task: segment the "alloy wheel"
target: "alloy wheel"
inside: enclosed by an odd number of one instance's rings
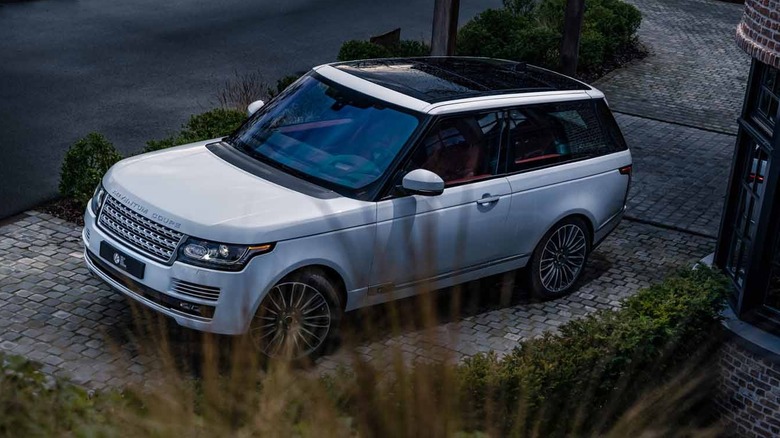
[[[324,295],[312,286],[299,282],[285,282],[277,285],[268,293],[255,317],[256,320],[251,330],[252,337],[265,355],[276,358],[299,359],[308,356],[324,343],[331,328],[331,309]]]
[[[585,232],[579,226],[572,224],[566,224],[555,231],[550,237],[544,246],[539,267],[539,272],[542,285],[549,291],[555,293],[561,292],[569,288],[576,280],[585,263],[587,252],[587,240]]]

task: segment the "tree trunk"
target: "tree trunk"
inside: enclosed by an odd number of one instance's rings
[[[434,0],[434,8],[433,25],[431,43],[431,55],[438,56],[449,56],[454,55],[457,30],[460,0]]]
[[[564,29],[561,47],[561,72],[567,75],[575,75],[577,68],[581,30],[584,16],[585,0],[567,0],[564,23]]]

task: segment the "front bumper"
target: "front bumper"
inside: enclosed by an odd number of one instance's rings
[[[220,334],[234,335],[246,332],[259,302],[267,288],[262,280],[274,277],[263,271],[263,264],[258,261],[263,257],[256,257],[241,272],[228,272],[206,269],[178,262],[168,265],[153,260],[96,226],[95,214],[87,207],[82,238],[85,247],[84,256],[88,269],[114,289],[145,306],[174,319],[179,325],[196,330]],[[142,280],[124,272],[100,255],[100,246],[103,241],[146,265]],[[200,288],[218,292],[218,299],[205,299],[196,295]],[[194,286],[196,294],[188,293],[186,288],[176,287],[177,283],[189,285],[191,291]]]

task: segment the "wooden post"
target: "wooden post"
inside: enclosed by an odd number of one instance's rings
[[[450,56],[455,54],[455,44],[457,32],[459,9],[460,0],[434,0],[434,8],[432,32],[431,45],[431,55],[436,56]]]
[[[561,72],[567,75],[575,75],[577,67],[580,37],[584,14],[585,0],[567,0],[564,22],[564,29],[560,52]]]

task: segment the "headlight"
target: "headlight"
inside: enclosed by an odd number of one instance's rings
[[[256,255],[263,254],[269,252],[273,249],[274,244],[250,245],[252,246],[240,245],[236,245],[213,242],[190,237],[184,243],[180,248],[178,260],[190,264],[216,269],[237,271],[242,269],[250,259]]]
[[[94,194],[91,200],[91,208],[93,212],[97,215],[102,207],[103,204],[106,198],[107,193],[103,187],[101,182],[95,190]]]

